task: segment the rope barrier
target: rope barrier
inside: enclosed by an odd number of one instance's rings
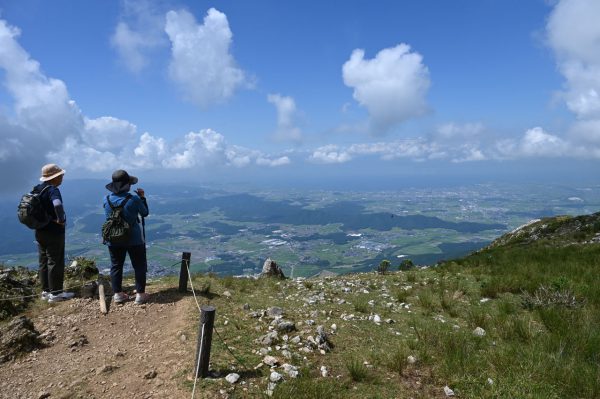
[[[245,363],[237,356],[235,354],[227,344],[220,334],[216,327],[213,327],[213,330],[227,351],[245,370],[249,370]],[[190,261],[186,259],[184,260],[193,296],[198,310],[201,314],[202,309],[197,297],[193,284],[193,281],[189,266]],[[198,369],[200,365],[201,353],[199,353],[194,375],[194,382],[192,394],[192,399],[194,399],[197,382]],[[204,326],[203,324],[201,336],[203,340],[204,334]],[[200,346],[202,348],[202,340]]]
[[[0,298],[0,301],[5,301],[23,299],[35,297],[41,295],[42,292],[37,292],[37,293],[30,295],[23,296],[19,296],[4,298]],[[96,281],[97,280],[90,280],[80,285],[77,285],[64,288],[63,291],[69,290],[75,288],[79,288],[84,286],[89,283]]]
[[[194,382],[192,394],[192,399],[194,399],[195,392],[197,380],[198,371],[200,366],[201,353],[201,349],[203,344],[204,334],[204,325],[203,323],[202,330],[200,348],[200,352],[198,355],[198,359],[194,374]]]

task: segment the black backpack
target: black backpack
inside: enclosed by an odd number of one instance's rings
[[[38,192],[35,188],[30,192],[23,195],[18,206],[17,215],[20,222],[31,229],[39,229],[44,227],[50,223],[51,219],[45,208],[41,198],[42,194],[49,187],[48,185]]]
[[[106,198],[107,202],[111,209],[111,212],[108,218],[104,223],[102,227],[102,231],[103,243],[107,243],[119,245],[125,245],[129,243],[131,229],[130,225],[123,216],[123,209],[131,197],[129,193],[119,206],[114,206],[110,201],[108,195]]]

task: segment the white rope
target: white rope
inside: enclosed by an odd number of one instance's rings
[[[42,293],[40,292],[34,294],[25,296],[19,296],[4,298],[0,298],[0,301],[16,300],[30,298],[38,296]],[[78,288],[82,287],[91,282],[93,282],[96,280],[90,280],[80,285],[72,286],[65,288],[63,288],[63,291],[69,290],[74,288]]]
[[[192,399],[194,399],[195,391],[196,387],[197,379],[202,353],[203,340],[204,336],[204,332],[205,324],[203,324],[202,327],[201,339],[200,346],[200,350],[198,355],[198,359],[194,375],[194,382],[192,394]]]
[[[201,307],[197,299],[195,291],[193,285],[192,277],[189,268],[189,260],[186,259],[185,261],[186,265],[186,268],[188,275],[189,280],[193,295],[195,301],[198,309],[201,313]]]

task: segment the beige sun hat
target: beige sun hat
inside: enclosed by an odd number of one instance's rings
[[[40,181],[45,182],[45,181],[49,181],[61,175],[64,175],[66,171],[60,168],[58,165],[54,164],[47,164],[42,167],[41,172],[42,176],[40,177]]]

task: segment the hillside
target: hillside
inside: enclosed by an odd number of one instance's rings
[[[200,303],[217,307],[216,328],[211,356],[213,377],[197,382],[196,398],[256,398],[269,394],[277,398],[433,398],[438,397],[487,398],[508,397],[531,398],[600,397],[600,266],[600,245],[595,243],[597,215],[543,219],[500,238],[485,249],[464,258],[423,269],[346,275],[319,279],[257,280],[197,275],[192,279]],[[193,368],[199,312],[192,294],[176,294],[177,281],[170,277],[151,282],[152,302],[139,308],[132,304],[113,306],[107,316],[99,314],[96,300],[79,299],[55,305],[36,302],[26,310],[46,346],[0,365],[0,397],[190,398],[193,386],[189,378]],[[233,385],[223,377],[236,372],[241,378]]]

